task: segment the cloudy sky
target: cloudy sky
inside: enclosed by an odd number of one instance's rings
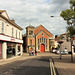
[[[60,17],[59,17],[62,10],[68,9],[70,7],[69,0],[0,0],[0,9],[2,10],[6,10],[10,18],[11,19],[15,19],[16,23],[24,29],[23,32],[24,35],[25,31],[26,33],[25,28],[30,24],[36,27],[37,26],[41,24],[42,25],[47,29],[53,34],[55,35],[61,33],[59,34],[65,33],[67,24],[66,25],[66,21],[65,21]],[[52,17],[49,16],[56,16],[52,18]]]

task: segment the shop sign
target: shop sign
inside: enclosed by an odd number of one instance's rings
[[[15,41],[15,39],[13,38],[11,38],[11,41]]]
[[[2,35],[0,35],[0,40],[4,41],[15,42],[19,43],[23,43],[23,40],[16,39],[8,36]]]

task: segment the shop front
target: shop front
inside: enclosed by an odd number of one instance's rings
[[[8,41],[7,46],[7,58],[10,58],[16,55],[16,52],[15,47],[16,47],[14,43],[9,43]]]
[[[18,56],[18,54],[21,55],[23,54],[22,43],[23,45],[23,40],[18,39],[9,37],[8,36],[0,35],[0,59],[3,59],[1,58],[5,59],[10,58],[16,56]],[[1,42],[2,40],[2,44]],[[18,52],[18,50],[19,50],[19,51]]]

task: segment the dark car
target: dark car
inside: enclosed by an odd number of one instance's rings
[[[7,54],[12,54],[12,49],[7,49]]]

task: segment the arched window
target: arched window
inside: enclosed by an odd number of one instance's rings
[[[39,43],[39,38],[38,40],[38,45]]]
[[[46,48],[47,50],[47,46],[46,44]]]
[[[40,44],[41,42],[41,37],[40,39]]]
[[[39,51],[40,47],[38,44],[38,49]]]
[[[45,37],[44,39],[44,44],[45,42]]]
[[[46,42],[47,44],[47,40],[46,38]]]
[[[42,38],[42,43],[43,41],[43,36]]]

